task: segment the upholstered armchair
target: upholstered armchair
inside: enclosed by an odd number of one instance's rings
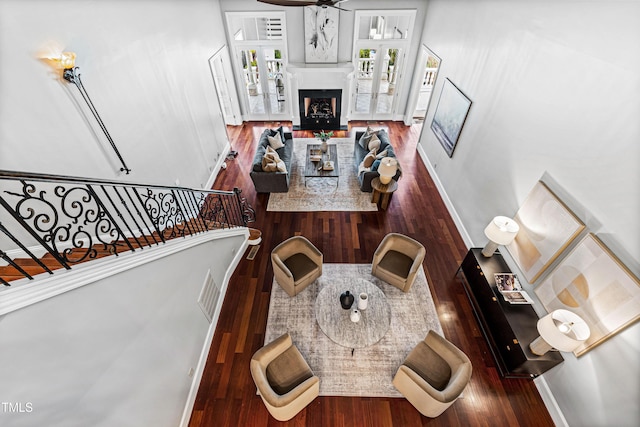
[[[409,291],[414,282],[419,269],[425,257],[426,251],[423,245],[417,241],[407,236],[396,233],[389,233],[383,239],[374,254],[372,265],[372,275],[381,279],[405,292]]]
[[[468,357],[460,350],[450,342],[432,330],[430,330],[425,339],[412,350],[398,370],[393,380],[393,384],[400,393],[422,414],[428,417],[437,417],[451,405],[463,391],[470,379],[472,371],[472,366]]]
[[[272,250],[271,257],[275,278],[279,285],[291,296],[295,296],[322,275],[323,254],[308,240],[302,236],[294,236],[281,243]]]
[[[274,418],[280,421],[286,421],[292,418],[316,398],[319,394],[319,378],[315,376],[299,351],[293,343],[290,335],[286,333],[258,350],[253,356],[250,362],[250,371],[259,393],[267,409]]]

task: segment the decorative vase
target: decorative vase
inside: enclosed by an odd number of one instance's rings
[[[356,309],[352,311],[350,315],[350,320],[355,323],[359,322],[361,315],[358,309]]]
[[[360,293],[359,296],[357,306],[359,310],[364,310],[367,308],[368,304],[368,295],[365,293]]]
[[[324,153],[326,153],[328,149],[328,145],[327,140],[322,140],[321,145],[321,151]]]
[[[354,302],[354,296],[348,291],[345,292],[340,295],[340,301],[342,308],[346,310],[350,309]]]

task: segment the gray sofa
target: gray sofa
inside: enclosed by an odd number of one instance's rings
[[[284,132],[281,127],[276,130],[266,129],[262,134],[258,142],[255,156],[252,165],[250,175],[255,187],[257,193],[283,192],[287,192],[289,188],[290,174],[292,169],[293,151],[293,137],[291,132]],[[267,136],[274,136],[276,131],[281,132],[282,140],[285,146],[276,150],[281,159],[285,164],[287,172],[265,172],[262,168],[262,159],[269,144]]]
[[[372,180],[380,176],[376,169],[375,163],[371,171],[363,171],[361,174],[358,170],[358,167],[364,158],[370,151],[360,145],[360,140],[365,131],[358,131],[355,133],[354,148],[354,161],[358,175],[358,179],[361,191],[366,192],[372,192],[372,188],[371,184]],[[378,152],[379,153],[387,149],[387,157],[396,157],[394,149],[390,143],[388,134],[384,129],[380,129],[377,135],[381,142]],[[401,175],[401,171],[399,167],[394,178],[397,182]]]

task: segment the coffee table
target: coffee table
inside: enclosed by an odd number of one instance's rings
[[[367,347],[379,342],[389,329],[391,317],[391,312],[389,304],[382,290],[372,283],[366,280],[357,278],[337,280],[324,286],[318,293],[315,306],[316,319],[320,328],[327,337],[337,344],[353,349]],[[368,305],[366,309],[361,311],[361,318],[359,322],[352,322],[349,315],[357,305],[357,297],[362,292],[368,293]],[[351,309],[346,310],[341,307],[339,296],[348,289],[356,299]]]
[[[322,157],[322,160],[318,162],[312,162],[310,158],[311,150],[321,150],[321,144],[308,144],[306,154],[305,177],[305,186],[306,186],[308,178],[337,178],[337,183],[339,183],[339,166],[337,148],[336,144],[328,144],[328,148],[326,153],[321,153]],[[323,170],[321,167],[325,161],[333,161],[334,165],[334,170]]]

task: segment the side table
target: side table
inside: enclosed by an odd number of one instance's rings
[[[374,178],[371,183],[373,190],[372,199],[372,203],[375,203],[379,205],[381,209],[386,210],[392,195],[398,188],[397,181],[392,179],[389,184],[382,184],[379,178]]]

